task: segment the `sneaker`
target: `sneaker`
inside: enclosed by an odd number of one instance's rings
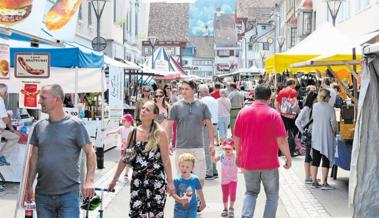
[[[4,166],[4,165],[8,166],[12,164],[10,163],[9,160],[6,159],[5,156],[0,156],[0,166]]]
[[[320,188],[321,187],[319,183],[317,182],[311,184],[311,188],[315,188],[313,189]]]
[[[321,190],[331,190],[336,189],[328,184],[324,184],[321,186]]]
[[[312,179],[310,178],[306,178],[304,183],[307,184],[312,184]]]
[[[214,177],[209,175],[206,175],[205,180],[214,180]]]
[[[229,218],[234,218],[234,208],[229,208]]]
[[[226,209],[224,209],[221,214],[221,217],[227,217],[228,215],[228,210]]]
[[[214,173],[213,176],[214,178],[218,178],[218,176],[219,178],[218,173]]]

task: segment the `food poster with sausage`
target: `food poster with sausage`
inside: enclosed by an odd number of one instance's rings
[[[67,41],[73,41],[75,34],[78,16],[80,5],[82,0],[51,0],[47,2],[44,13],[43,24],[42,28],[44,32],[48,33],[51,37],[62,40]]]
[[[50,55],[46,53],[15,53],[15,77],[18,78],[48,78],[50,75]]]
[[[39,82],[33,81],[22,81],[22,89],[20,90],[19,101],[20,108],[37,109],[39,108],[38,100],[40,92],[40,88],[41,84]]]
[[[47,0],[0,0],[0,26],[8,27],[12,29],[18,30],[33,35],[40,36],[42,24],[43,15]]]
[[[10,77],[9,69],[10,57],[10,49],[9,45],[0,43],[0,79],[9,79]]]

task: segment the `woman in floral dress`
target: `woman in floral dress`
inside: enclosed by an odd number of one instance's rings
[[[137,155],[135,161],[132,165],[133,171],[131,182],[131,189],[130,212],[129,214],[130,218],[159,218],[164,217],[164,210],[166,199],[166,189],[170,194],[175,192],[172,179],[172,170],[169,155],[169,150],[168,141],[166,133],[160,125],[154,121],[159,112],[158,106],[153,102],[149,101],[144,104],[140,113],[140,117],[142,124],[136,128],[136,135],[135,139],[131,139],[131,132],[127,140],[133,140],[130,146],[135,146]],[[121,157],[119,161],[118,166],[113,179],[109,185],[108,189],[113,189],[125,165]]]

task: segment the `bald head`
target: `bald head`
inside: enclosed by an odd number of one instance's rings
[[[41,88],[45,90],[52,96],[55,97],[60,97],[60,98],[63,104],[64,97],[64,93],[63,90],[61,86],[57,84],[53,84],[49,85],[46,85]]]

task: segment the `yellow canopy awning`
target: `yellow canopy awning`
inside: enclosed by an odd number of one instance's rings
[[[335,72],[342,71],[351,71],[352,67],[351,66],[351,62],[349,65],[348,62],[353,60],[352,54],[336,54],[332,55],[328,54],[330,55],[324,55],[301,62],[291,64],[291,69],[295,72],[302,72],[306,73],[311,72],[317,72],[322,73],[326,71],[329,65]],[[361,59],[361,55],[356,55],[356,60],[360,61]],[[361,71],[361,65],[357,64],[357,71]]]
[[[302,70],[298,68],[294,69],[291,68],[291,64],[297,63],[299,62],[303,62],[316,57],[320,55],[313,54],[315,55],[309,54],[311,55],[300,55],[288,54],[284,54],[278,53],[280,54],[275,54],[265,60],[265,72],[269,74],[276,73],[282,73],[288,70],[292,72],[297,71],[297,72]]]

